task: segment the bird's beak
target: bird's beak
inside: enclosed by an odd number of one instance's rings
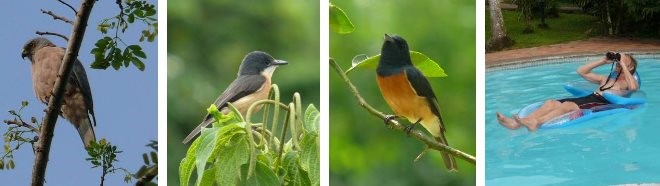
[[[393,42],[394,41],[390,35],[386,34],[384,34],[384,40],[386,41]]]
[[[275,60],[270,64],[273,66],[285,65],[289,63],[287,61],[279,60]]]
[[[25,49],[22,49],[21,57],[24,59],[24,58],[28,56],[28,54]]]

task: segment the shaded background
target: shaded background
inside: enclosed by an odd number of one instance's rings
[[[143,163],[142,154],[152,149],[144,146],[152,140],[157,140],[157,68],[157,41],[150,43],[140,43],[148,58],[143,60],[146,67],[144,72],[138,70],[133,66],[116,71],[111,68],[101,70],[88,68],[95,58],[90,52],[97,40],[102,37],[96,27],[103,19],[118,15],[119,9],[114,1],[97,1],[91,13],[78,57],[85,68],[92,92],[97,123],[94,129],[97,139],[105,138],[122,151],[115,166],[125,168],[134,173]],[[0,92],[0,120],[12,119],[7,110],[18,109],[23,100],[29,101],[29,105],[23,112],[23,118],[29,121],[30,117],[34,116],[42,120],[46,106],[37,99],[32,87],[31,64],[27,58],[22,59],[20,54],[23,46],[29,39],[36,37],[35,31],[47,31],[70,35],[73,26],[58,20],[54,20],[51,16],[41,13],[40,9],[50,10],[73,21],[75,17],[69,8],[56,1],[4,1],[0,10],[0,24],[4,25],[0,32],[0,85],[4,91]],[[51,148],[50,157],[46,173],[46,185],[99,185],[102,172],[101,168],[91,169],[92,164],[85,160],[88,155],[76,130],[68,121],[60,117],[57,122]],[[1,185],[29,185],[35,156],[28,143],[14,154],[16,166],[13,170],[0,170]],[[126,30],[126,34],[120,37],[128,44],[137,43],[144,25],[137,21]],[[126,185],[123,172],[119,171],[106,177],[105,185]],[[44,36],[58,46],[65,47],[67,42],[56,36]],[[66,1],[78,10],[81,1]],[[7,129],[7,125],[0,122],[0,130],[3,134]],[[157,5],[156,1],[147,1]]]
[[[360,54],[375,55],[380,53],[384,33],[398,34],[407,40],[411,50],[422,52],[440,64],[449,77],[429,79],[435,91],[447,129],[447,138],[450,145],[469,154],[474,155],[476,150],[475,133],[475,87],[476,19],[474,1],[449,0],[439,1],[412,1],[398,0],[385,3],[373,0],[334,0],[330,2],[343,9],[356,27],[353,33],[345,35],[330,32],[330,54],[345,70],[349,67],[354,56]],[[330,70],[330,184],[335,185],[475,185],[475,166],[457,158],[460,173],[449,173],[445,170],[439,151],[430,151],[419,162],[413,163],[414,158],[425,148],[422,143],[399,132],[386,128],[382,120],[372,116],[364,109],[358,105],[350,90],[335,72]],[[363,97],[376,108],[387,113],[392,113],[382,97],[375,81],[375,70],[357,69],[348,76],[358,88]]]
[[[319,2],[303,0],[246,1],[206,0],[195,1],[169,0],[168,5],[168,109],[168,185],[179,185],[178,167],[189,145],[180,143],[183,139],[201,120],[206,113],[206,109],[235,78],[241,61],[248,52],[258,50],[267,52],[275,58],[289,61],[288,65],[279,67],[274,74],[273,82],[279,85],[282,102],[289,103],[294,92],[300,92],[304,106],[312,103],[319,107]]]

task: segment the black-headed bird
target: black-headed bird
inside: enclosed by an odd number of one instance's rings
[[[405,39],[396,35],[390,36],[385,34],[384,42],[382,46],[380,58],[377,69],[377,81],[382,94],[384,98],[396,115],[388,116],[386,120],[392,119],[395,117],[404,117],[413,124],[407,127],[407,133],[417,124],[420,123],[428,131],[432,134],[437,141],[443,144],[448,145],[447,141],[444,135],[445,129],[436,97],[429,82],[419,69],[413,66],[410,56],[409,47]],[[442,151],[445,167],[450,170],[457,170],[457,165],[454,157]]]
[[[227,114],[230,112],[227,103],[232,103],[242,115],[245,115],[250,105],[257,101],[267,99],[268,97],[271,86],[271,78],[276,67],[287,64],[287,61],[277,60],[267,53],[259,51],[255,51],[247,54],[240,65],[237,78],[228,86],[216,100],[214,103],[222,114]],[[203,128],[214,122],[215,120],[211,115],[207,114],[202,121],[183,141],[183,143],[187,143],[200,133],[202,128]],[[254,111],[258,111],[261,107],[257,107]]]

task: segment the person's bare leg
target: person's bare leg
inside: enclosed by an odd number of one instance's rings
[[[546,113],[546,114],[536,118],[522,118],[514,117],[514,120],[524,125],[531,131],[535,131],[544,123],[550,120],[567,113],[579,110],[579,106],[572,102],[564,102],[559,105],[556,109]]]
[[[513,117],[516,122],[520,124],[525,125],[530,131],[534,131],[539,127],[535,127],[540,123],[543,123],[538,121],[540,116],[544,116],[551,112],[555,111],[562,104],[558,101],[554,100],[547,100],[541,107],[530,114],[524,118],[522,118],[515,116]]]
[[[496,113],[498,120],[499,124],[505,127],[513,130],[517,129],[521,127],[521,124],[520,124],[513,119],[505,116],[499,112]]]
[[[527,116],[524,118],[537,118],[541,116],[545,115],[549,112],[555,110],[561,103],[561,102],[554,100],[546,100],[543,105],[533,112],[531,113]]]

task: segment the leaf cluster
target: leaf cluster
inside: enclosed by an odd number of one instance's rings
[[[213,105],[207,111],[215,118],[212,128],[203,129],[200,136],[192,144],[189,148],[186,157],[181,161],[179,169],[180,184],[184,186],[189,185],[190,179],[195,172],[197,177],[194,185],[319,185],[320,174],[319,169],[319,112],[311,103],[303,114],[298,93],[294,94],[294,102],[287,105],[279,102],[279,95],[277,86],[273,85],[274,100],[264,100],[254,103],[251,107],[266,104],[274,105],[272,120],[268,120],[269,112],[264,110],[264,118],[263,123],[253,123],[249,121],[250,111],[246,114],[245,120],[235,109],[226,115],[222,113]],[[278,112],[280,109],[286,112],[283,125],[277,125]],[[270,130],[266,126],[268,121],[272,121]],[[285,137],[287,132],[292,132],[291,138]],[[275,137],[277,128],[280,133],[279,137]],[[268,106],[265,110],[271,110]]]
[[[90,67],[97,69],[106,69],[111,66],[118,71],[122,66],[127,67],[132,64],[141,71],[145,70],[145,65],[141,59],[147,59],[147,55],[142,50],[139,44],[127,44],[119,37],[119,33],[125,33],[131,24],[135,24],[137,20],[147,26],[141,31],[139,42],[153,42],[158,34],[158,23],[156,15],[157,11],[155,6],[146,1],[128,0],[119,4],[120,10],[118,15],[103,20],[96,28],[105,36],[97,41],[94,48],[91,50],[91,54],[94,54],[94,61]],[[109,34],[109,30],[114,30],[114,37]],[[125,47],[120,48],[121,44]]]

